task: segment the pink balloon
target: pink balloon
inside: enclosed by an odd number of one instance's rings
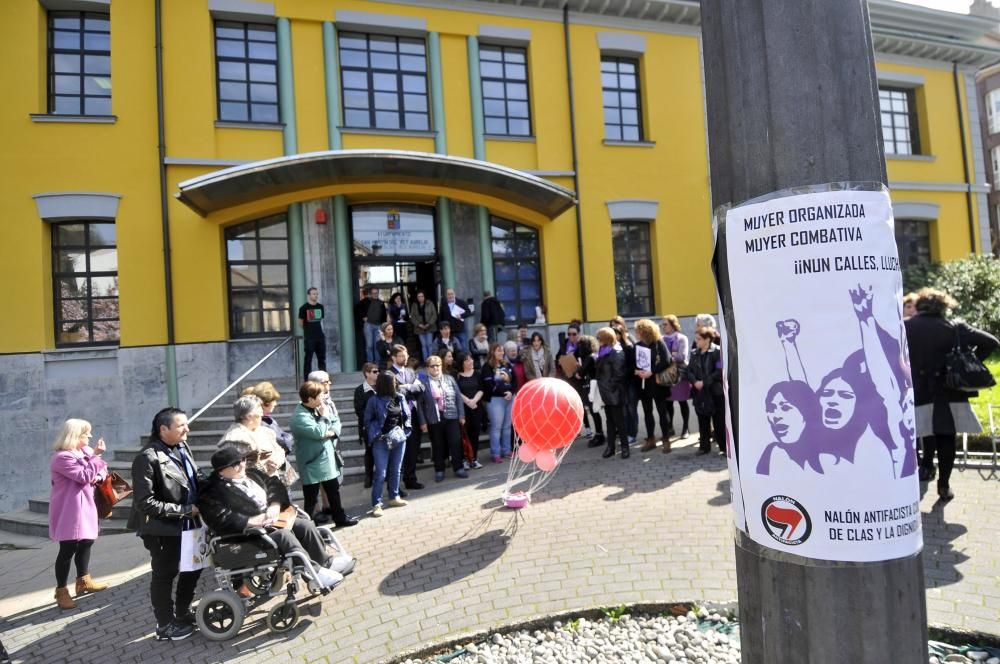
[[[518,451],[518,455],[520,460],[525,463],[529,463],[535,460],[539,450],[529,443],[522,443]]]
[[[534,461],[539,470],[548,472],[554,470],[557,464],[557,460],[554,453],[550,450],[539,450],[535,456]]]

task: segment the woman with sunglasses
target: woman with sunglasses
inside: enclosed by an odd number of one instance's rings
[[[365,363],[362,368],[363,382],[354,390],[353,401],[354,409],[358,422],[363,422],[367,403],[375,394],[375,386],[379,371],[377,366],[373,363]],[[367,435],[366,428],[362,425],[359,429],[359,438],[365,449],[364,462],[364,488],[371,488],[373,481],[374,460],[371,443]]]
[[[372,517],[383,516],[383,486],[388,478],[389,507],[401,507],[409,504],[400,495],[400,479],[402,463],[412,424],[409,402],[399,389],[395,374],[390,371],[377,374],[373,396],[368,401],[361,421],[371,443],[374,459],[373,481],[371,489]]]

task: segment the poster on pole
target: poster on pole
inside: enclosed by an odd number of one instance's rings
[[[870,563],[913,555],[922,547],[912,386],[902,314],[902,281],[894,235],[891,202],[887,190],[827,185],[823,191],[785,192],[729,209],[725,215],[725,285],[731,296],[723,325],[724,349],[733,335],[735,370],[728,372],[727,396],[736,390],[738,411],[729,413],[736,435],[737,456],[729,449],[738,527],[762,546],[809,558]]]

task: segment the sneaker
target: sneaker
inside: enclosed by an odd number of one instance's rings
[[[637,437],[635,436],[628,436],[627,440],[628,440],[629,445],[633,445],[637,442]]]
[[[193,634],[194,630],[193,626],[181,623],[175,620],[162,627],[157,627],[156,632],[156,640],[169,641],[182,640],[188,638]]]
[[[383,508],[381,504],[375,505],[371,511],[371,516],[377,518],[383,516]]]
[[[340,584],[343,580],[344,576],[333,570],[322,567],[317,567],[317,581],[325,587],[328,588],[333,588]]]
[[[175,622],[184,625],[188,625],[194,627],[196,626],[196,619],[194,613],[189,611],[185,613],[177,615],[175,618]]]
[[[407,501],[400,497],[395,498],[391,499],[387,502],[387,507],[400,507],[408,505],[408,501]]]
[[[445,473],[442,471],[439,471],[435,472],[435,482],[439,483],[443,481],[445,478]]]
[[[512,458],[512,453],[511,451],[507,451],[502,454],[503,459],[508,459]]]
[[[594,433],[589,427],[585,427],[587,428],[584,428],[583,437],[585,438],[589,438],[593,437]]]
[[[492,456],[492,460],[494,464],[497,464],[502,463],[502,457],[500,456]]]
[[[469,477],[467,469],[463,467],[455,471],[455,476],[459,478],[467,478]]]
[[[477,459],[472,461],[471,465],[471,469],[479,469],[483,468],[483,465]]]
[[[343,554],[332,557],[326,567],[328,569],[339,574],[343,577],[348,575],[354,571],[356,564],[356,559],[350,556]]]
[[[408,496],[408,492],[402,489],[399,489],[398,496],[401,498],[405,498]]]
[[[470,462],[467,460],[463,460],[462,467],[465,471],[470,469]]]

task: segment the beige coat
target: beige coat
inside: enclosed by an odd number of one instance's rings
[[[255,455],[265,457],[248,461],[248,467],[256,468],[267,475],[278,477],[288,486],[298,478],[297,474],[290,464],[286,464],[286,454],[284,450],[277,442],[275,432],[268,427],[260,425],[253,431],[241,423],[232,423],[218,443],[218,448],[233,447],[243,454]],[[284,465],[286,470],[281,470]]]

